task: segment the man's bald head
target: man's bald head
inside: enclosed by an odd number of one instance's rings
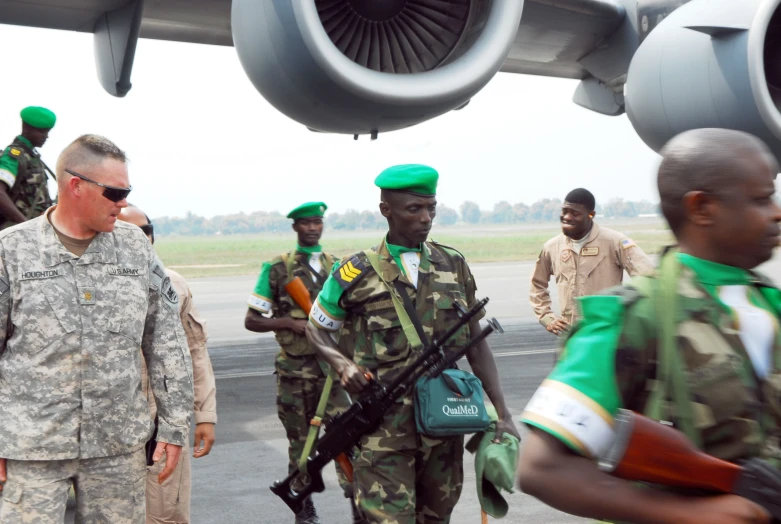
[[[79,137],[66,147],[60,155],[56,167],[58,182],[58,187],[62,187],[70,177],[64,170],[69,169],[78,173],[91,172],[108,158],[123,163],[127,162],[126,154],[116,144],[104,137],[97,135],[87,134]]]
[[[150,226],[149,231],[145,230],[145,226],[151,225],[151,221],[147,215],[139,208],[129,203],[128,206],[122,210],[117,219],[134,225],[142,229],[149,239],[152,244],[154,244],[154,234]]]
[[[728,198],[733,188],[743,183],[749,172],[746,164],[754,159],[760,158],[771,165],[775,173],[779,171],[777,162],[765,144],[754,136],[744,132],[725,129],[707,128],[686,131],[671,139],[660,152],[663,158],[658,171],[657,184],[660,196],[662,212],[674,233],[678,232],[686,220],[686,210],[683,204],[683,199],[686,194],[697,191],[706,193],[721,198]]]
[[[138,208],[134,206],[129,204],[128,207],[124,208],[117,219],[130,223],[139,227],[149,224],[150,222],[148,218],[144,212]]]

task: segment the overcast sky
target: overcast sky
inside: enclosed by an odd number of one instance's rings
[[[0,47],[5,65],[0,108],[0,141],[7,145],[20,130],[19,110],[26,105],[46,105],[58,115],[58,121],[41,153],[52,169],[61,150],[81,133],[104,134],[129,153],[133,202],[152,216],[182,216],[188,211],[207,217],[243,211],[277,210],[283,213],[305,201],[323,200],[332,211],[375,209],[379,196],[372,180],[385,167],[399,163],[428,163],[440,171],[438,201],[453,207],[471,199],[487,210],[500,200],[530,203],[545,197],[562,197],[572,188],[582,186],[591,190],[599,203],[614,198],[657,200],[653,174],[660,158],[638,138],[626,116],[606,117],[581,108],[570,102],[577,81],[500,73],[462,110],[405,130],[380,135],[376,142],[363,135],[357,142],[349,136],[315,134],[279,113],[259,95],[244,74],[233,48],[143,40],[139,41],[132,78],[133,88],[125,98],[114,98],[101,90],[94,67],[92,35],[0,25]]]

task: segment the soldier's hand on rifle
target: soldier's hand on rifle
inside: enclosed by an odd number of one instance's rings
[[[550,332],[558,336],[562,335],[568,328],[569,324],[562,318],[558,318],[547,324],[546,329]]]
[[[675,521],[682,524],[695,523],[724,524],[768,524],[772,521],[770,514],[763,508],[751,501],[736,495],[728,494],[709,497],[699,497],[687,498],[683,505],[686,515]]]
[[[289,318],[289,325],[288,329],[292,330],[295,333],[301,335],[305,335],[306,326],[308,322],[307,320]]]
[[[7,479],[6,472],[6,459],[4,458],[0,458],[0,483],[5,483]],[[3,488],[2,484],[0,484],[0,491],[1,493]]]
[[[368,374],[368,370],[359,366],[352,362],[349,362],[340,373],[341,385],[350,393],[360,393],[365,387],[369,385],[369,381],[366,376]]]

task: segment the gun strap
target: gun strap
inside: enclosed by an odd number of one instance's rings
[[[380,269],[379,255],[375,252],[370,250],[365,253],[370,264],[380,279],[388,289],[395,309],[405,335],[413,350],[421,350],[424,346],[421,336],[418,333],[419,321],[416,314],[414,315],[418,325],[412,321],[404,306],[391,285],[385,280]],[[406,299],[411,303],[409,296],[407,294]],[[424,335],[421,325],[420,333]]]
[[[668,418],[668,401],[671,397],[674,409],[673,417],[677,427],[681,431],[698,447],[702,447],[700,435],[695,426],[691,399],[685,379],[683,364],[677,345],[677,326],[676,319],[678,312],[677,303],[679,280],[679,264],[675,252],[670,252],[663,256],[653,291],[653,301],[657,326],[660,331],[660,339],[657,344],[657,377],[646,406],[645,415],[656,420],[664,420]]]
[[[319,432],[328,402],[333,383],[334,377],[333,370],[329,370],[318,404],[314,418],[310,422],[307,438],[299,460],[298,467],[300,472],[307,472],[307,465],[310,454],[319,435]]]

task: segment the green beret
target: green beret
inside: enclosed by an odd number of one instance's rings
[[[23,109],[20,114],[22,121],[33,127],[41,129],[50,129],[54,127],[56,120],[56,115],[48,109],[42,107],[30,106]]]
[[[438,172],[434,169],[428,166],[419,164],[406,164],[391,167],[384,170],[375,180],[375,185],[382,189],[407,192],[424,196],[434,196],[436,193],[436,189],[438,178]]]
[[[291,211],[286,217],[292,219],[297,219],[311,217],[322,217],[327,209],[327,205],[322,202],[308,202],[297,207]]]

